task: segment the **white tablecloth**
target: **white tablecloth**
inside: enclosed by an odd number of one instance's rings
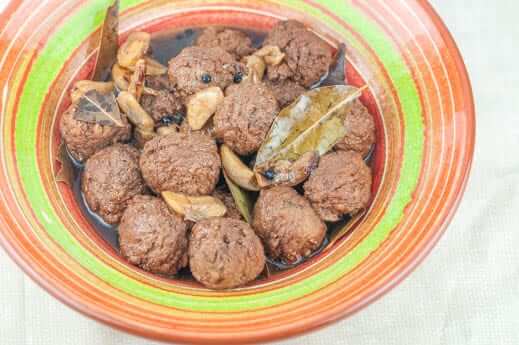
[[[478,135],[474,167],[466,195],[452,224],[431,255],[408,279],[383,298],[352,317],[313,334],[286,341],[280,344],[431,345],[519,345],[519,68],[519,3],[514,0],[434,0],[433,3],[452,31],[460,46],[471,74],[477,107]],[[0,345],[71,345],[154,344],[151,342],[125,334],[88,319],[56,301],[24,275],[0,248]]]

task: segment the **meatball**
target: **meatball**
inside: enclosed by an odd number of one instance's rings
[[[291,263],[296,262],[302,258],[307,256],[320,247],[325,237],[326,227],[307,200],[293,189],[289,187],[280,186],[262,190],[253,210],[253,226],[258,236],[262,239],[270,257],[274,259],[280,258],[285,261]]]
[[[118,223],[130,199],[137,195],[145,192],[146,188],[139,169],[139,151],[128,145],[117,144],[103,149],[92,156],[86,162],[81,182],[81,188],[86,202],[92,211],[98,214],[106,223],[113,224]]]
[[[293,81],[289,79],[284,79],[286,80],[272,81],[267,80],[266,83],[271,90],[277,100],[280,107],[283,108],[287,106],[297,99],[301,95],[307,90],[304,87]]]
[[[189,262],[191,271],[195,279],[207,287],[214,289],[226,289],[241,286],[253,280],[263,271],[265,263],[264,249],[259,239],[249,225],[243,221],[227,218],[212,218],[198,222],[193,228],[190,235],[189,250]]]
[[[216,86],[224,89],[233,82],[234,76],[240,72],[243,73],[243,65],[237,62],[232,55],[219,47],[211,48],[206,48],[193,46],[183,49],[180,54],[173,58],[169,63],[169,76],[172,81],[181,94],[185,97],[193,94],[208,87]]]
[[[167,275],[173,275],[180,269],[187,266],[188,257],[187,252],[188,248],[187,227],[181,216],[168,209],[166,203],[157,197],[149,196],[136,196],[129,204],[122,217],[119,229],[119,239],[121,255],[131,263],[149,272]]]
[[[77,161],[84,161],[98,151],[115,143],[129,141],[131,134],[131,126],[128,122],[125,116],[121,113],[121,118],[124,126],[122,127],[96,124],[74,119],[75,106],[73,104],[63,115],[60,121],[60,132],[63,139],[67,146],[69,152]]]
[[[213,192],[218,181],[221,167],[221,163],[216,144],[209,136],[199,132],[180,132],[156,137],[145,144],[140,160],[142,174],[147,184],[156,192],[169,191],[191,195],[207,195]]]
[[[238,60],[245,56],[252,54],[255,50],[252,46],[252,41],[246,34],[240,31],[221,27],[213,27],[205,28],[197,39],[195,43],[197,46],[207,48],[219,47],[231,54]]]
[[[337,221],[345,214],[354,214],[367,207],[371,196],[371,191],[372,177],[370,168],[368,167],[359,153],[351,151],[339,151],[330,153],[322,157],[318,167],[313,173],[304,185],[305,196],[309,199],[314,208],[323,220],[328,221]]]
[[[315,34],[307,29],[302,23],[291,20],[279,22],[271,31],[264,42],[264,46],[271,45],[278,46],[286,55],[284,60],[280,65],[267,67],[267,78],[274,81],[286,79],[291,79],[306,87],[310,87],[321,79],[328,71],[333,60],[332,50],[329,45]]]
[[[145,85],[149,88],[153,89],[154,90],[162,90],[175,91],[175,88],[172,82],[171,82],[166,74],[162,75],[156,76],[147,75],[145,78]]]
[[[347,132],[344,138],[340,142],[335,145],[335,149],[340,150],[357,152],[363,156],[368,154],[376,140],[375,133],[375,123],[373,117],[365,106],[358,100],[356,100],[350,112],[346,117],[344,123]]]
[[[217,188],[211,196],[215,197],[223,202],[227,209],[227,211],[225,215],[226,217],[239,220],[243,220],[243,218],[235,203],[234,199],[230,192],[227,191],[221,188]]]
[[[232,88],[232,92],[229,92],[215,114],[213,120],[215,136],[229,146],[237,153],[241,155],[248,155],[258,150],[266,136],[274,119],[279,111],[278,105],[274,96],[268,87],[261,83],[254,83],[246,82]]]
[[[164,89],[157,91],[157,95],[143,95],[142,97],[141,104],[144,109],[156,122],[160,122],[164,118],[184,113],[184,107],[180,98],[175,92],[169,91]]]

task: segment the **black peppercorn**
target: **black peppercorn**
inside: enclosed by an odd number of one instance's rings
[[[166,116],[161,118],[160,123],[167,126],[172,124],[181,125],[184,119],[184,118],[183,114],[179,112],[175,114]]]
[[[208,84],[212,81],[212,77],[209,74],[205,73],[204,73],[201,78],[201,81],[206,84]]]
[[[275,172],[273,170],[269,169],[270,170],[265,171],[263,175],[269,180],[270,180],[274,179],[275,175]]]
[[[234,76],[233,80],[235,84],[236,83],[240,83],[243,79],[243,73],[241,72],[237,72]]]

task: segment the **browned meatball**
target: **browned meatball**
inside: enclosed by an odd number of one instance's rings
[[[208,48],[219,47],[231,54],[238,60],[245,56],[252,54],[254,50],[251,39],[244,33],[240,31],[221,27],[213,27],[205,28],[195,42],[196,46]]]
[[[221,163],[216,144],[210,137],[199,132],[181,132],[156,137],[145,144],[140,160],[142,174],[147,184],[156,192],[169,191],[191,195],[207,195],[212,193],[219,179]]]
[[[364,161],[361,155],[352,151],[340,151],[330,153],[322,157],[318,167],[304,185],[305,195],[310,201],[317,212],[324,221],[337,221],[345,214],[354,214],[367,207],[370,199],[371,193],[372,176],[371,171]]]
[[[375,133],[375,123],[373,117],[365,106],[358,100],[353,105],[352,109],[345,119],[344,123],[347,132],[344,138],[340,142],[336,144],[335,149],[339,150],[359,152],[363,157],[368,154],[376,140]]]
[[[102,149],[88,159],[85,166],[81,182],[82,191],[86,202],[92,211],[96,213],[106,222],[110,224],[115,224],[119,222],[120,218],[128,203],[134,196],[145,192],[146,188],[139,169],[139,151],[129,145],[115,144],[115,145]]]
[[[188,96],[208,87],[216,86],[222,89],[233,83],[234,77],[238,72],[242,72],[243,66],[235,60],[233,56],[221,48],[217,47],[213,48],[205,48],[193,46],[183,49],[180,54],[173,58],[169,63],[169,76],[176,87],[183,96]]]
[[[295,262],[302,258],[307,256],[320,247],[325,237],[326,227],[307,200],[291,188],[282,186],[262,190],[254,208],[253,219],[253,227],[258,235],[263,241],[270,257],[274,259],[280,258],[287,262]]]
[[[282,108],[286,107],[294,101],[302,94],[307,90],[304,87],[293,81],[289,79],[284,79],[286,80],[272,81],[267,80],[266,83],[273,93],[278,102],[279,106]]]
[[[243,220],[243,218],[235,203],[234,199],[230,192],[227,191],[221,188],[217,188],[213,193],[212,196],[215,197],[223,202],[227,209],[227,211],[225,215],[228,219],[229,218],[240,220]]]
[[[163,74],[165,75],[154,76],[148,75],[145,77],[145,83],[146,87],[147,87],[154,90],[162,90],[175,91],[175,89],[174,85],[170,80],[167,74]]]
[[[143,95],[141,100],[141,104],[144,109],[147,113],[151,115],[155,122],[159,122],[162,118],[180,114],[184,114],[184,107],[180,98],[176,93],[166,90],[157,91],[157,96],[151,95]]]
[[[292,20],[280,22],[274,27],[265,40],[263,46],[270,45],[278,46],[286,55],[284,61],[280,64],[276,66],[268,66],[267,71],[267,75],[269,79],[274,81],[286,79],[291,79],[306,87],[310,87],[321,79],[328,71],[333,60],[332,51],[331,47],[324,41],[315,34],[307,29],[302,23]]]
[[[117,142],[123,142],[129,140],[131,135],[131,126],[124,115],[121,116],[124,126],[122,127],[103,125],[81,121],[74,118],[75,105],[72,105],[63,115],[60,121],[60,132],[63,139],[66,144],[69,151],[74,158],[80,161],[84,161],[98,151]]]
[[[192,228],[189,245],[189,263],[191,271],[196,280],[208,287],[214,289],[226,289],[241,286],[255,279],[264,270],[265,260],[264,250],[260,240],[249,225],[243,221],[227,218],[211,218],[199,222]]]
[[[119,229],[119,239],[121,254],[131,263],[149,272],[168,275],[176,274],[179,269],[187,266],[188,257],[187,252],[188,248],[187,227],[181,216],[168,209],[166,203],[157,197],[147,196],[136,196],[129,204],[122,217]]]
[[[268,87],[261,83],[255,83],[245,82],[233,88],[231,92],[225,97],[224,101],[218,108],[213,120],[215,136],[220,139],[237,153],[243,155],[248,155],[258,150],[266,136],[274,119],[279,111],[276,99]]]

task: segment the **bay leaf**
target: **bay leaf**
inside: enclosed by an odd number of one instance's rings
[[[278,161],[296,162],[304,153],[315,151],[320,157],[330,150],[346,133],[344,122],[352,107],[354,101],[360,97],[364,88],[359,89],[351,86],[341,85],[336,85],[313,89],[303,94],[293,103],[279,113],[257,155],[254,170],[258,172],[263,172]]]
[[[337,51],[335,55],[334,63],[326,77],[324,79],[319,85],[320,87],[338,85],[343,85],[346,81],[345,69],[346,67],[346,48],[345,44],[340,44]]]
[[[58,169],[56,176],[56,182],[60,183],[64,183],[69,186],[72,186],[73,176],[73,165],[68,153],[65,143],[61,142],[58,149],[58,154],[56,160],[59,162],[60,166]]]
[[[226,182],[226,183],[231,194],[239,211],[246,221],[247,223],[251,224],[252,220],[252,213],[254,205],[254,194],[243,189],[232,181],[227,175],[224,170],[223,174]]]
[[[101,35],[99,49],[97,57],[93,80],[100,81],[104,81],[108,77],[112,67],[117,58],[118,44],[119,9],[119,0],[115,0],[110,7],[106,10],[106,13]]]
[[[96,90],[90,90],[80,98],[74,111],[73,117],[77,120],[85,122],[96,123],[102,125],[122,127],[124,126],[119,108],[115,96],[113,92],[105,93],[101,93]]]

